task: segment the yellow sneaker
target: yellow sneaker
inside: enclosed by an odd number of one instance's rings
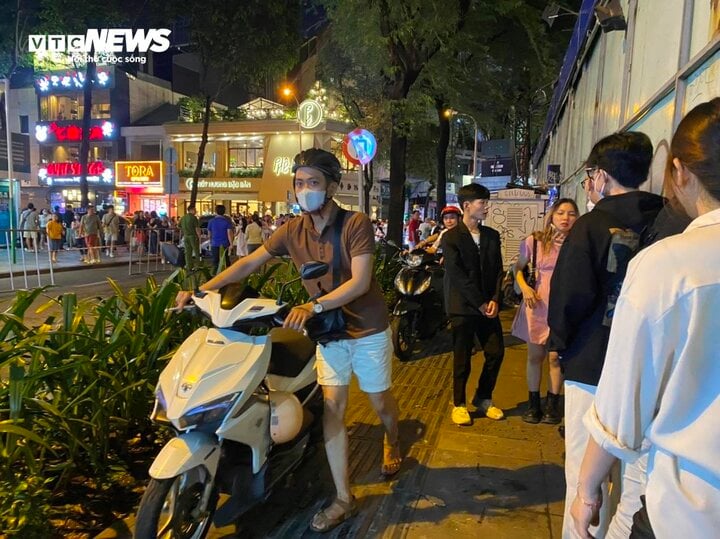
[[[457,406],[453,408],[452,415],[452,420],[456,425],[463,426],[467,426],[472,424],[472,419],[469,413],[467,408],[464,406]]]
[[[500,420],[504,419],[504,414],[502,410],[495,406],[490,399],[487,399],[480,401],[479,406],[477,406],[478,410],[490,419],[495,420]]]

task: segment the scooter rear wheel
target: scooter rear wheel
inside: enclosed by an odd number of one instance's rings
[[[210,476],[204,468],[198,466],[174,478],[159,480],[151,479],[141,501],[137,514],[135,535],[136,539],[172,538],[177,539],[203,539],[209,531],[218,501],[218,493],[214,488],[204,512],[198,512],[198,506]]]
[[[396,356],[402,361],[408,361],[412,358],[412,354],[418,338],[416,327],[417,315],[414,311],[406,315],[397,317],[392,322],[393,343]]]

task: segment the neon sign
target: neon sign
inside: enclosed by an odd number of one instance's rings
[[[273,162],[273,170],[274,174],[278,176],[292,173],[292,160],[288,157],[284,156],[280,156],[275,158]]]
[[[52,162],[46,164],[39,169],[38,174],[40,182],[46,185],[51,186],[55,184],[79,184],[82,169],[80,163],[76,162]],[[114,176],[111,168],[101,161],[94,161],[87,164],[87,173],[86,178],[89,183],[93,183],[112,184]]]
[[[79,70],[70,70],[68,71],[45,74],[35,78],[36,88],[42,93],[48,93],[53,90],[66,91],[80,90],[84,88],[86,80],[84,72]],[[114,82],[111,70],[98,68],[93,86],[99,88],[111,88]]]
[[[81,142],[83,135],[82,125],[80,121],[57,121],[55,122],[38,122],[35,126],[35,138],[40,142],[56,143],[67,142]],[[111,140],[115,138],[117,131],[113,122],[106,120],[93,120],[90,127],[88,139],[91,141],[100,141]]]
[[[134,186],[147,187],[162,187],[163,173],[163,161],[117,161],[115,165],[116,186],[121,187],[130,187]]]

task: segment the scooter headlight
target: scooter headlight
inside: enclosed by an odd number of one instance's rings
[[[164,423],[169,422],[167,415],[167,402],[161,388],[159,386],[155,392],[156,401],[155,402],[155,406],[150,416],[151,420]]]
[[[420,295],[427,291],[429,289],[431,282],[431,277],[427,276],[419,286],[414,292],[414,295]]]
[[[184,429],[190,427],[197,427],[201,425],[216,422],[223,418],[231,407],[239,393],[235,393],[215,400],[192,409],[178,420],[180,428]]]
[[[399,272],[394,279],[394,284],[396,288],[402,295],[408,295],[407,289],[405,285],[405,280],[403,274],[403,272]]]
[[[408,266],[413,268],[418,267],[422,264],[423,259],[423,255],[421,254],[411,254],[407,256],[406,261]]]

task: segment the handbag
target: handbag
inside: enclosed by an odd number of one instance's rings
[[[515,280],[514,263],[508,269],[503,280],[502,285],[503,301],[505,305],[515,306],[520,304],[523,298],[522,292],[516,279]],[[536,285],[536,269],[537,247],[537,239],[533,236],[533,245],[530,263],[523,268],[523,276],[527,285],[534,289]]]
[[[349,337],[346,331],[346,324],[341,307],[316,314],[307,321],[305,327],[307,334],[310,339],[323,345],[335,341],[345,339]],[[349,212],[340,208],[336,217],[333,230],[333,260],[332,264],[333,278],[333,289],[337,288],[340,284],[341,264],[341,251],[340,238],[345,219]]]

